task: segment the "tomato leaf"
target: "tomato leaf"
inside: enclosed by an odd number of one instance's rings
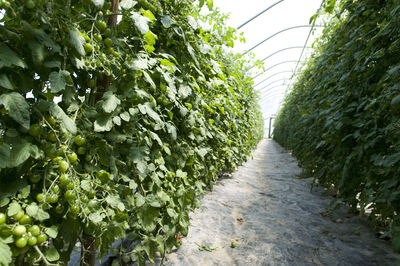
[[[13,87],[6,74],[1,74],[0,77],[0,87],[7,88],[5,89],[13,90]]]
[[[7,215],[9,216],[12,216],[18,213],[18,212],[21,208],[20,204],[15,201],[13,201],[13,203],[12,201],[8,207],[7,211]]]
[[[161,17],[161,22],[164,27],[167,28],[171,27],[171,26],[174,22],[170,16],[166,15]]]
[[[101,9],[102,8],[104,4],[104,0],[92,0],[92,2],[96,7]]]
[[[77,129],[75,123],[72,119],[67,116],[61,107],[54,103],[50,103],[49,111],[51,115],[59,121],[63,127],[73,134],[76,134]]]
[[[110,91],[107,91],[103,96],[103,97],[105,100],[102,105],[103,110],[107,113],[110,113],[115,110],[117,106],[121,103],[121,100],[117,97]]]
[[[109,131],[112,129],[113,123],[112,118],[108,116],[100,116],[94,123],[94,131],[97,132],[102,132]]]
[[[139,31],[142,35],[146,34],[149,30],[149,26],[148,23],[152,21],[148,18],[143,16],[139,13],[135,12],[132,12],[131,18],[134,21],[135,25]]]
[[[134,7],[137,3],[137,1],[129,0],[122,0],[119,5],[121,5],[119,6],[123,9],[128,10]]]
[[[12,167],[16,167],[20,165],[25,162],[28,158],[32,157],[36,159],[38,159],[39,158],[41,154],[37,146],[34,145],[26,141],[22,140],[21,141],[21,142],[12,146],[7,162],[7,167],[12,168]]]
[[[59,260],[60,256],[56,248],[54,247],[52,247],[47,250],[46,249],[45,255],[46,259],[51,262]]]
[[[67,79],[70,75],[71,74],[67,71],[65,70],[61,70],[58,72],[52,72],[49,76],[50,85],[51,89],[51,92],[55,93],[59,93],[59,92],[64,90],[67,84]]]
[[[29,106],[22,95],[16,92],[13,92],[9,93],[0,95],[0,100],[4,107],[7,111],[9,116],[15,120],[17,122],[24,128],[28,131],[30,124],[30,119]]]
[[[77,29],[72,29],[70,32],[70,38],[69,40],[71,44],[76,51],[80,55],[85,55],[84,44],[85,44],[85,40]]]
[[[0,46],[0,69],[4,67],[9,67],[15,65],[13,66],[18,66],[22,68],[26,68],[27,66],[25,62],[12,50],[6,45],[4,45],[4,44]]]
[[[58,234],[58,230],[57,226],[53,225],[53,226],[45,228],[45,230],[46,234],[52,238],[56,238]]]
[[[3,242],[1,238],[0,239],[0,265],[2,266],[6,266],[11,264],[12,260],[12,253],[10,247],[10,246]]]

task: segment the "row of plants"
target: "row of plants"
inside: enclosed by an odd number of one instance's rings
[[[384,226],[389,229],[384,236],[391,236],[394,249],[400,251],[400,86],[400,5],[398,1],[367,0],[363,1],[344,0],[336,1],[326,1],[327,7],[326,11],[331,17],[322,37],[315,43],[316,49],[286,99],[275,124],[274,138],[281,144],[292,151],[307,174],[314,176],[318,183],[334,189],[338,197],[354,209],[360,208],[362,214],[367,209],[372,212],[368,213],[375,226]]]
[[[181,237],[188,234],[189,211],[199,206],[199,199],[207,188],[211,188],[221,172],[231,171],[246,160],[263,135],[263,122],[251,78],[247,74],[248,62],[229,51],[237,37],[234,29],[224,26],[225,16],[214,10],[212,1],[172,0],[64,0],[0,0],[0,265],[39,265],[66,264],[79,241],[82,249],[81,265],[93,265],[96,251],[99,259],[108,253],[121,263],[135,261],[141,264],[180,245]],[[116,240],[123,240],[122,244],[115,246]]]

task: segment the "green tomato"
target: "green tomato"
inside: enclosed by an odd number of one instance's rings
[[[35,124],[31,125],[28,132],[31,136],[36,137],[40,136],[41,132],[42,132],[42,128],[38,124]]]
[[[41,179],[41,176],[38,174],[34,175],[29,176],[29,181],[34,184],[38,183]]]
[[[49,141],[50,140],[52,142],[56,142],[57,140],[56,134],[54,132],[50,132],[47,137]]]
[[[85,156],[85,161],[87,162],[91,161],[92,157],[92,156],[88,154],[88,155]]]
[[[57,202],[59,198],[57,194],[50,194],[52,195],[47,195],[46,198],[46,202],[52,203],[56,203]]]
[[[94,37],[95,40],[99,42],[102,41],[102,36],[98,33],[94,33],[93,37]]]
[[[59,191],[59,186],[56,184],[52,186],[52,191],[56,193]]]
[[[111,174],[104,170],[100,170],[96,175],[96,176],[103,184],[106,183],[111,180]]]
[[[40,244],[46,241],[47,237],[44,233],[42,233],[38,235],[37,238],[37,244]]]
[[[67,190],[64,195],[65,199],[70,202],[74,201],[76,199],[76,195],[74,191],[72,190]]]
[[[86,139],[80,135],[78,135],[74,138],[74,142],[77,146],[81,146],[85,144],[86,143]]]
[[[28,230],[28,232],[32,233],[31,234],[31,235],[36,236],[38,236],[40,233],[40,229],[38,225],[35,225],[31,226]]]
[[[32,219],[29,215],[25,214],[24,214],[20,220],[19,218],[19,222],[21,225],[30,224],[32,221]]]
[[[104,31],[104,35],[106,36],[110,36],[112,33],[111,29],[109,28],[108,28]]]
[[[35,6],[35,2],[32,0],[29,0],[25,1],[25,6],[29,9],[33,9]]]
[[[78,154],[80,155],[84,155],[86,152],[86,148],[82,147],[79,147],[77,151]]]
[[[60,177],[60,182],[61,186],[66,187],[71,181],[70,177],[66,174],[62,174]]]
[[[58,168],[60,172],[64,173],[65,172],[68,170],[69,166],[68,162],[67,162],[63,160],[60,160],[58,164],[59,168]]]
[[[64,211],[64,206],[62,204],[58,204],[56,207],[55,211],[57,212],[55,213],[62,214]]]
[[[99,16],[103,16],[103,12],[101,11],[99,11],[98,14]]]
[[[4,213],[0,213],[0,225],[5,223],[6,221],[6,215]]]
[[[112,46],[113,42],[110,38],[107,37],[104,41],[104,44],[108,47]]]
[[[37,193],[36,200],[39,202],[43,202],[44,200],[44,194],[43,193],[39,193],[38,195]]]
[[[91,53],[93,50],[93,46],[89,43],[85,43],[84,48],[85,52],[87,53]]]
[[[96,26],[102,33],[107,27],[106,21],[105,23],[103,20],[102,20],[97,20],[96,22]]]
[[[56,125],[56,121],[58,121],[52,116],[51,116],[47,117],[47,119],[48,123],[52,126],[55,126]]]
[[[37,238],[34,236],[30,236],[28,239],[28,245],[30,246],[34,246],[37,242]]]
[[[70,206],[70,212],[75,215],[79,214],[80,210],[80,207],[76,204],[72,204],[74,205]]]
[[[13,215],[13,219],[18,221],[19,220],[23,217],[25,213],[24,210],[20,209],[19,210],[16,214]]]
[[[50,145],[52,146],[47,147],[45,151],[46,156],[50,158],[51,159],[53,159],[57,157],[58,153],[58,152],[55,146],[54,145]]]
[[[72,153],[67,154],[67,157],[70,163],[72,163],[72,164],[76,162],[78,158],[77,154],[74,152],[70,152]]]
[[[15,236],[21,236],[25,234],[26,234],[27,230],[25,226],[23,225],[17,225],[15,228],[14,226],[13,233]]]
[[[15,241],[15,243],[16,247],[20,248],[24,248],[27,244],[28,240],[27,237],[21,237],[19,238]]]

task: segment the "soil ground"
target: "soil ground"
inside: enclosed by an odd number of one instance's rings
[[[163,262],[163,265],[330,265],[400,265],[400,256],[392,252],[390,242],[377,238],[366,218],[349,212],[345,207],[332,212],[330,203],[333,199],[322,187],[315,187],[311,192],[312,178],[300,179],[301,170],[292,156],[272,140],[264,139],[253,153],[253,158],[236,170],[231,177],[223,178],[215,185],[213,191],[206,194],[202,201],[202,207],[190,215],[191,223],[188,236],[184,237],[180,248],[167,255]],[[200,250],[200,246],[212,248],[214,251]],[[161,258],[154,263],[148,265],[160,265]],[[236,247],[231,249],[231,242],[236,242]]]

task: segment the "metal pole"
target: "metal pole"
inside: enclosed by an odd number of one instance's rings
[[[325,26],[321,26],[315,25],[317,26],[309,25],[297,25],[299,26],[295,26],[287,28],[286,28],[275,33],[271,35],[254,46],[250,48],[251,49],[245,51],[243,54],[244,55],[251,51],[260,45],[272,38],[286,31],[299,28],[303,28],[318,27],[323,27]]]
[[[272,117],[270,117],[269,124],[269,129],[268,138],[271,138],[271,131]]]
[[[237,27],[238,30],[256,18],[270,9],[276,5],[284,1],[285,0],[281,0],[268,7],[264,10],[248,20],[244,23]]]

